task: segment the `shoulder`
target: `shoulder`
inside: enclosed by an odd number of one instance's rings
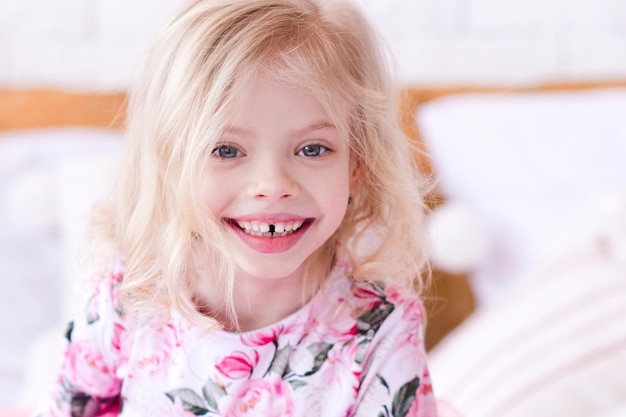
[[[370,410],[382,407],[387,410],[398,407],[406,410],[419,407],[424,410],[422,415],[436,415],[429,412],[432,401],[431,387],[423,336],[423,305],[419,296],[399,286],[356,282],[352,284],[353,298],[360,300],[359,305],[361,309],[357,316],[357,338],[361,351],[362,370],[360,388],[357,401],[358,409],[355,415],[370,415]]]
[[[372,314],[377,311],[381,314],[384,312],[388,314],[394,312],[400,315],[399,319],[412,322],[421,323],[424,309],[421,298],[416,294],[400,286],[381,283],[362,282],[351,280],[349,297],[353,298],[356,309],[363,314]]]
[[[399,327],[405,327],[415,329],[421,328],[423,320],[423,304],[419,296],[400,286],[353,281],[350,288],[350,296],[354,298],[360,330],[376,330],[386,322],[395,322],[394,327],[398,328],[399,323],[405,323]]]
[[[78,297],[82,300],[81,304],[85,306],[85,312],[87,321],[91,324],[102,316],[102,314],[108,311],[116,314],[113,315],[121,315],[120,288],[124,274],[124,259],[120,254],[113,257],[105,259],[94,259],[87,268],[83,282],[80,283],[78,288],[79,292]]]
[[[330,327],[336,327],[342,325],[346,327],[351,323],[353,333],[357,339],[357,343],[369,345],[373,348],[379,344],[396,343],[411,338],[419,345],[422,341],[424,311],[423,304],[419,296],[399,286],[376,283],[357,281],[349,277],[342,277],[333,281],[329,288],[328,298],[331,303],[324,303],[324,308],[313,311],[316,321],[325,322]]]

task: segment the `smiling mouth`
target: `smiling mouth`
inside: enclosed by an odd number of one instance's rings
[[[232,225],[237,227],[246,234],[259,237],[285,237],[298,232],[302,227],[311,223],[314,219],[306,219],[282,222],[270,223],[259,221],[239,221],[232,219],[226,220]]]

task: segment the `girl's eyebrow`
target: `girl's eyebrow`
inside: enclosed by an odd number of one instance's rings
[[[326,129],[337,129],[337,127],[333,123],[326,121],[319,121],[313,123],[302,129],[299,129],[294,132],[293,133],[297,135],[302,134],[304,134],[312,131]]]
[[[312,131],[326,129],[337,129],[336,125],[328,121],[324,121],[320,121],[314,122],[304,128],[298,129],[291,133],[296,136],[301,135],[308,133]],[[234,126],[230,126],[226,128],[225,133],[232,134],[240,136],[249,136],[253,135],[253,131],[250,129]]]

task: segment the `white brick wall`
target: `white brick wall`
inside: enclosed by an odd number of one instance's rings
[[[357,0],[362,4],[389,43],[396,58],[398,74],[403,82],[419,85],[518,84],[610,78],[626,79],[626,0]],[[141,53],[164,16],[183,0],[0,0],[0,86],[24,86],[111,90],[125,87]]]

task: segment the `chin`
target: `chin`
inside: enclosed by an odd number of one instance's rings
[[[279,261],[274,262],[268,262],[263,265],[240,265],[238,268],[242,275],[251,279],[264,280],[279,280],[295,278],[303,274],[304,269],[302,268],[302,264],[294,265],[291,267]],[[281,266],[277,269],[277,264]]]

